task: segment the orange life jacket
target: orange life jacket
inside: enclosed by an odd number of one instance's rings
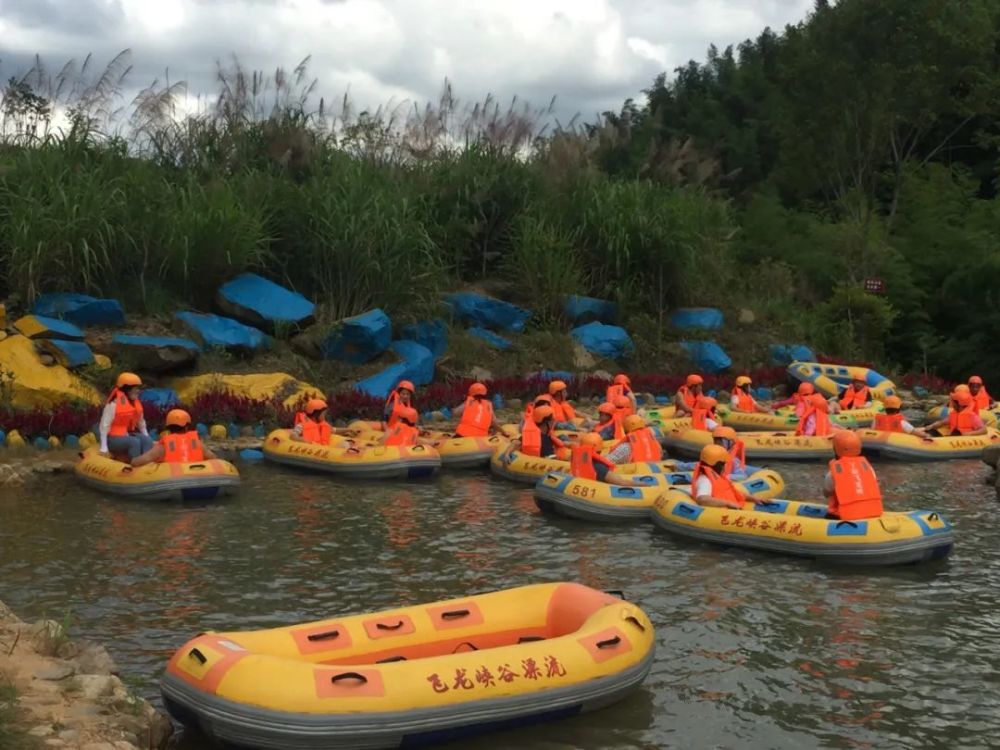
[[[164,456],[163,461],[167,463],[190,463],[204,460],[204,452],[201,440],[196,430],[190,430],[184,433],[176,433],[166,432],[162,434],[159,441],[164,449]]]
[[[630,389],[626,386],[621,384],[613,384],[607,387],[605,401],[613,404],[616,398],[624,396],[630,398],[632,394]]]
[[[523,424],[521,434],[521,451],[529,456],[541,457],[541,431],[538,425],[531,419],[526,419]]]
[[[808,405],[798,423],[796,431],[796,435],[801,436],[806,436],[806,423],[811,416],[815,416],[815,429],[814,436],[826,436],[831,434],[832,430],[828,414],[812,405]]]
[[[462,437],[483,437],[487,436],[492,425],[494,412],[492,403],[485,398],[468,397],[465,402],[465,407],[459,424],[456,429],[456,434]]]
[[[307,415],[303,412],[299,412],[295,418],[295,424],[302,426],[302,437],[306,442],[319,445],[328,445],[331,439],[332,431],[330,424],[323,420],[318,422]]]
[[[746,502],[733,483],[725,476],[721,475],[710,467],[706,466],[699,461],[696,465],[692,475],[691,493],[695,496],[697,481],[701,475],[706,476],[712,483],[711,497],[733,502],[742,508]]]
[[[901,413],[889,415],[880,413],[875,416],[873,428],[878,431],[895,432],[904,433],[902,425],[905,416]]]
[[[833,479],[834,491],[828,505],[829,514],[846,521],[881,517],[883,513],[882,497],[876,476],[869,462],[862,456],[852,456],[834,460],[829,463],[829,469]]]
[[[974,431],[979,428],[977,422],[978,414],[971,408],[967,408],[960,411],[953,408],[949,410],[949,426],[952,435],[966,434]]]
[[[795,400],[794,411],[797,417],[801,420],[803,416],[808,410],[809,406],[805,398],[797,393],[792,396]]]
[[[553,400],[552,405],[554,416],[556,422],[570,422],[577,417],[572,406],[568,401],[558,402],[560,401]]]
[[[115,403],[115,415],[108,433],[109,436],[125,436],[137,432],[143,416],[143,408],[140,400],[130,401],[122,390],[114,388],[108,398],[108,403]]]
[[[620,441],[624,439],[626,435],[624,428],[624,418],[629,415],[617,411],[612,417],[612,422],[614,426],[614,439]]]
[[[740,440],[734,440],[732,446],[729,450],[729,457],[724,470],[727,477],[731,476],[735,468],[735,461],[739,460],[741,470],[745,470],[746,465],[745,452],[745,443]]]
[[[692,429],[703,430],[708,430],[707,420],[709,418],[717,422],[716,416],[713,410],[700,408],[693,409],[691,418],[692,422]]]
[[[985,387],[980,387],[979,392],[973,395],[973,405],[976,410],[980,411],[989,409],[990,404],[992,400]]]
[[[416,426],[411,426],[401,421],[399,421],[389,429],[383,445],[390,446],[413,446],[417,444],[417,439],[419,435],[419,430]]]
[[[736,410],[743,412],[755,412],[756,403],[752,396],[744,391],[740,388],[737,388],[733,393],[738,400]]]
[[[393,390],[387,399],[384,410],[388,415],[386,422],[387,428],[396,425],[400,419],[399,412],[407,406],[403,402],[397,390]]]
[[[698,396],[692,392],[687,385],[683,385],[678,389],[677,393],[682,399],[689,409],[693,409],[697,400]]]
[[[863,408],[871,400],[869,388],[864,385],[860,391],[855,390],[853,386],[849,386],[843,397],[839,401],[841,408],[847,410]]]
[[[631,447],[631,462],[661,461],[662,457],[662,449],[650,427],[646,427],[628,434],[627,439]]]
[[[571,472],[574,476],[586,479],[596,480],[598,476],[594,467],[595,463],[601,463],[609,468],[614,468],[614,464],[598,454],[591,445],[575,444],[571,447],[570,460]]]

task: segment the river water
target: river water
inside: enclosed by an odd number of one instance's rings
[[[658,629],[657,663],[642,689],[619,705],[587,716],[462,743],[463,748],[772,748],[988,748],[1000,742],[1000,558],[995,491],[984,484],[987,467],[973,461],[942,464],[877,466],[890,509],[929,508],[945,512],[956,526],[956,548],[949,560],[920,567],[885,570],[832,569],[807,561],[678,542],[649,525],[605,527],[539,514],[530,490],[477,472],[450,474],[421,484],[350,484],[267,466],[240,465],[244,480],[239,497],[204,506],[109,500],[61,475],[0,492],[0,597],[25,619],[68,619],[71,636],[100,640],[108,646],[128,683],[158,702],[157,680],[171,652],[200,630],[263,628],[543,581],[572,580],[607,589],[622,589],[647,612]],[[816,497],[821,466],[773,465],[786,476],[789,497]],[[189,736],[177,745],[185,750],[206,747],[207,741]]]

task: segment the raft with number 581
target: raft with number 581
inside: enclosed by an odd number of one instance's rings
[[[268,630],[202,634],[189,641],[171,658],[160,686],[165,705],[175,719],[223,742],[238,746],[281,750],[313,748],[392,748],[431,744],[474,734],[572,716],[609,705],[639,688],[652,666],[655,646],[654,628],[642,609],[616,596],[572,583],[547,583],[457,599]]]
[[[654,503],[649,513],[654,524],[674,535],[700,541],[818,559],[838,564],[879,566],[916,563],[948,557],[953,546],[952,526],[944,516],[932,511],[886,512],[879,518],[851,521],[826,519],[826,506],[786,500],[773,500],[757,506],[749,504],[742,510],[700,506],[685,492],[671,490],[662,494]]]

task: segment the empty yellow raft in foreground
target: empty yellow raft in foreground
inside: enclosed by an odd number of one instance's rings
[[[391,748],[429,744],[483,732],[566,717],[607,706],[637,689],[651,669],[655,643],[653,626],[641,608],[611,595],[570,582],[524,587],[460,599],[269,630],[203,634],[186,643],[171,659],[160,686],[165,705],[176,719],[226,743],[257,748]]]
[[[969,436],[949,436],[924,439],[910,434],[869,430],[858,431],[865,455],[878,458],[905,461],[940,461],[960,459],[977,459],[981,456],[983,449],[1000,441],[1000,433],[990,428],[987,435]]]
[[[880,566],[913,563],[943,558],[950,554],[953,544],[952,526],[943,516],[931,511],[887,512],[880,518],[854,521],[826,520],[826,506],[777,499],[761,506],[749,506],[743,510],[704,507],[697,504],[684,491],[668,490],[655,501],[650,512],[655,525],[675,535],[701,541],[813,558],[840,564]]]
[[[98,448],[92,447],[83,452],[74,469],[77,479],[84,484],[106,493],[133,498],[141,498],[157,500],[208,500],[234,493],[239,488],[240,478],[238,470],[229,462],[219,459],[213,459],[189,463],[156,463],[134,468],[128,464],[99,453]]]
[[[798,436],[789,432],[745,432],[740,435],[740,440],[744,441],[747,460],[803,460],[834,459],[831,437],[816,437]],[[712,436],[708,431],[688,429],[669,430],[664,439],[664,443],[671,452],[681,456],[696,458],[704,446],[712,442]]]
[[[607,522],[646,520],[655,501],[667,488],[663,486],[637,487],[619,486],[576,477],[562,473],[550,473],[539,480],[535,487],[534,495],[537,506],[543,511],[583,520]],[[737,484],[743,492],[764,499],[774,498],[783,493],[785,488],[784,480],[778,473],[770,470],[761,470]],[[690,493],[691,473],[663,474],[671,480],[671,485]]]
[[[344,444],[324,446],[291,440],[289,430],[275,430],[264,440],[263,451],[266,458],[280,464],[330,473],[344,478],[375,480],[425,478],[433,475],[441,468],[441,458],[433,448],[421,445],[410,447],[380,446],[366,446],[348,447]]]
[[[486,437],[451,437],[433,442],[432,447],[439,453],[443,467],[460,469],[465,468],[476,468],[488,466],[491,458],[495,452],[505,449],[509,443],[508,439],[500,434]]]

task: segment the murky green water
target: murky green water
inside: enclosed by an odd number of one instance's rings
[[[244,487],[238,498],[204,507],[108,500],[63,476],[0,492],[0,597],[27,619],[70,616],[72,635],[106,642],[128,681],[157,699],[157,679],[170,653],[199,630],[268,627],[542,581],[574,579],[599,588],[619,588],[644,607],[658,628],[657,663],[642,690],[620,705],[585,717],[462,743],[465,748],[650,748],[673,747],[838,748],[995,747],[1000,730],[1000,604],[997,502],[982,463],[877,466],[891,508],[927,507],[944,511],[956,525],[957,545],[951,560],[927,567],[883,571],[833,570],[805,561],[680,543],[648,526],[602,527],[540,515],[529,490],[478,473],[446,475],[428,484],[361,486],[264,466],[242,466]],[[789,484],[789,496],[815,496],[821,466],[779,466]],[[187,750],[206,744],[190,737],[180,745]]]

